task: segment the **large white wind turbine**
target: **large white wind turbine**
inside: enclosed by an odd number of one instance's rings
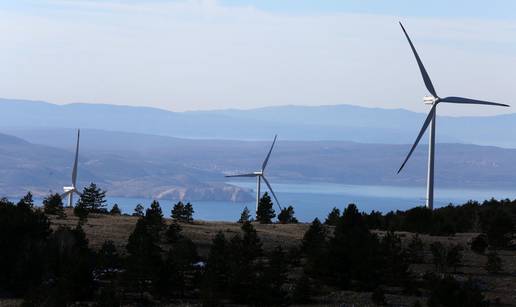
[[[75,157],[72,172],[72,185],[63,187],[64,193],[60,196],[63,198],[67,196],[68,198],[68,207],[72,207],[73,205],[73,195],[74,193],[80,196],[80,193],[77,191],[76,186],[77,172],[78,162],[79,148],[80,130],[78,130],[77,135],[77,139]]]
[[[429,135],[428,173],[427,174],[427,194],[426,205],[428,209],[433,209],[434,191],[434,158],[436,114],[436,108],[438,104],[442,102],[446,103],[469,104],[486,105],[503,106],[508,107],[508,105],[504,104],[452,96],[443,98],[439,97],[435,90],[430,78],[411,40],[400,21],[400,25],[409,43],[415,57],[427,90],[432,94],[424,97],[424,103],[431,105],[430,111],[415,141],[406,158],[398,171],[399,174],[412,154],[429,125],[431,125]]]
[[[265,182],[273,196],[280,210],[282,209],[276,196],[270,184],[264,175],[265,169],[267,165],[276,141],[277,137],[277,135],[275,135],[274,140],[268,153],[263,163],[260,171],[258,171],[251,173],[232,175],[228,175],[224,177],[256,177],[257,179],[256,202],[256,211],[258,210],[258,206],[260,198],[260,194],[261,182],[262,178],[264,182]]]

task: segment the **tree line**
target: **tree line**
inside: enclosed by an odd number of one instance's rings
[[[513,202],[491,200],[481,204],[471,202],[459,207],[446,207],[429,213],[423,208],[380,214],[375,212],[361,213],[355,205],[349,205],[341,212],[337,209],[332,210],[324,222],[314,218],[298,247],[287,248],[280,245],[265,250],[248,212],[240,217],[241,231],[230,236],[221,232],[214,235],[207,257],[201,257],[194,242],[183,233],[183,223],[193,223],[193,204],[178,202],[171,211],[172,222],[166,222],[159,202],[155,201],[146,209],[139,204],[132,213],[138,220],[126,243],[106,241],[98,251],[91,250],[83,228],[90,212],[109,213],[105,206],[105,192],[90,184],[88,196],[80,199],[74,210],[77,215],[86,213],[74,227],[51,228],[48,214],[63,215],[62,202],[56,193],[44,199],[44,209],[35,208],[30,192],[16,204],[4,199],[0,200],[0,292],[2,296],[23,297],[25,306],[67,306],[76,302],[85,302],[97,306],[116,306],[126,303],[137,303],[141,305],[154,305],[162,303],[199,302],[207,306],[220,306],[228,304],[245,304],[257,306],[274,306],[313,303],[314,298],[328,294],[328,288],[370,292],[372,301],[380,305],[386,303],[387,294],[400,293],[419,297],[415,304],[425,301],[428,306],[458,306],[468,302],[467,306],[487,306],[488,302],[481,292],[479,283],[474,280],[458,281],[452,276],[462,265],[464,246],[439,243],[426,244],[417,233],[441,233],[427,221],[441,221],[443,225],[462,216],[464,224],[455,225],[455,231],[476,229],[487,230],[472,241],[470,248],[481,255],[490,250],[486,256],[486,270],[493,274],[501,272],[503,265],[495,250],[509,246],[512,231],[502,230],[504,239],[500,238],[489,224],[497,221],[502,214],[513,218],[514,208]],[[256,222],[269,224],[274,216],[270,197],[265,196],[261,199]],[[429,262],[434,268],[423,275],[413,273],[411,266]],[[405,230],[415,233],[409,238],[402,238],[396,230]],[[285,208],[291,223],[294,218],[294,209]],[[386,230],[378,233],[372,229]]]

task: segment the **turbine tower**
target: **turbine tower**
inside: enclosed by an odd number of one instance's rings
[[[72,185],[63,187],[64,193],[60,196],[63,198],[67,196],[68,198],[68,207],[72,207],[73,203],[73,195],[74,193],[80,196],[80,194],[77,190],[76,187],[77,171],[78,163],[79,145],[80,133],[80,129],[78,129],[77,134],[77,140],[76,147],[75,158],[72,171]]]
[[[276,196],[270,184],[264,175],[265,170],[267,165],[273,149],[278,135],[275,135],[273,142],[269,151],[262,165],[261,170],[251,173],[232,175],[227,175],[224,177],[256,177],[257,181],[256,198],[256,210],[257,212],[260,199],[261,179],[265,182],[273,196],[280,210],[282,209]]]
[[[452,96],[443,98],[439,97],[423,64],[410,38],[400,21],[400,25],[409,43],[418,65],[425,85],[430,94],[430,95],[423,98],[425,104],[431,105],[430,111],[415,141],[403,163],[397,172],[400,173],[409,159],[426,130],[430,125],[429,138],[428,169],[427,178],[427,188],[426,207],[432,210],[433,208],[434,196],[434,165],[435,143],[436,110],[437,104],[442,103],[469,104],[502,106],[507,107],[510,105],[492,102]]]

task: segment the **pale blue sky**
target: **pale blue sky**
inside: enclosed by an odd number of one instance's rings
[[[516,1],[502,0],[483,1],[335,0],[227,0],[153,1],[131,0],[32,0],[0,1],[0,63],[3,72],[0,76],[0,97],[36,99],[64,103],[78,101],[153,106],[173,110],[240,108],[290,104],[316,105],[346,103],[360,105],[425,111],[421,98],[426,93],[414,60],[397,22],[404,22],[439,92],[443,95],[461,95],[516,104],[514,81],[516,77]],[[441,114],[490,114],[509,111],[489,108],[462,108],[445,106]]]

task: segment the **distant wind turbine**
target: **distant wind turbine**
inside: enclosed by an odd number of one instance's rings
[[[227,175],[224,177],[257,177],[256,204],[256,212],[258,209],[258,205],[260,200],[260,196],[261,180],[265,182],[273,196],[280,210],[282,209],[278,200],[270,184],[266,178],[265,179],[264,173],[270,157],[276,141],[278,135],[275,135],[272,145],[262,165],[261,170],[251,173],[232,175]]]
[[[75,158],[72,171],[72,185],[63,187],[64,193],[60,196],[63,198],[67,196],[68,198],[68,207],[72,207],[73,203],[73,195],[74,193],[80,196],[80,194],[77,190],[76,187],[77,171],[78,165],[79,145],[80,133],[80,129],[78,129],[77,134],[77,140],[76,147]]]
[[[427,90],[432,94],[424,97],[424,103],[432,106],[428,115],[415,141],[406,158],[398,171],[399,174],[412,154],[429,125],[431,125],[429,136],[428,172],[427,175],[427,192],[426,205],[428,209],[433,209],[434,193],[434,165],[436,112],[437,105],[442,102],[447,103],[466,104],[489,105],[509,107],[509,105],[498,103],[452,96],[443,98],[439,97],[435,90],[430,78],[412,42],[404,27],[400,21],[400,25],[414,54]]]

